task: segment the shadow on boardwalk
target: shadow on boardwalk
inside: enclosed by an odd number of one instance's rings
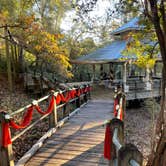
[[[81,108],[80,112],[74,116],[60,129],[51,137],[47,140],[43,146],[30,160],[26,165],[29,166],[38,166],[36,165],[45,166],[55,165],[72,166],[92,166],[107,165],[107,161],[103,157],[103,143],[104,139],[105,127],[103,126],[103,122],[108,119],[112,118],[112,101],[110,100],[107,101],[103,100],[95,100],[89,102],[85,107]]]

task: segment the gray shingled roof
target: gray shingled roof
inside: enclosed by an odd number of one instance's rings
[[[115,41],[111,43],[112,44],[106,46],[103,48],[101,48],[87,55],[82,56],[79,58],[75,60],[72,60],[72,63],[90,63],[88,64],[93,63],[105,63],[113,61],[117,61],[118,59],[122,57],[122,51],[126,48],[127,42],[128,41],[123,40],[121,41]]]
[[[124,32],[134,30],[139,30],[144,27],[138,24],[139,20],[140,19],[136,17],[132,19],[127,23],[118,28],[111,33],[112,35],[116,35],[121,33]]]

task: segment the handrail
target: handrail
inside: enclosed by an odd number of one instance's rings
[[[66,120],[67,120],[78,111],[78,108],[85,103],[90,99],[90,84],[86,84],[80,86],[76,88],[71,88],[71,86],[68,90],[55,92],[56,91],[51,91],[50,94],[43,97],[37,100],[33,100],[33,102],[32,103],[25,106],[10,114],[8,114],[5,112],[0,112],[0,156],[2,156],[2,158],[0,161],[0,166],[12,166],[14,165],[12,148],[12,141],[14,141],[37,124],[38,123],[44,119],[49,116],[49,123],[50,129],[55,127],[62,126]],[[31,118],[28,118],[28,122],[27,123],[27,119],[23,119],[24,123],[19,125],[15,124],[14,125],[13,117],[18,114],[25,111],[26,110],[27,110],[26,115],[25,113],[24,118],[27,116],[31,116]],[[46,112],[42,111],[38,105],[41,102],[49,98],[50,98],[50,103],[49,107]],[[43,115],[42,116],[34,122],[30,124],[29,123],[32,119],[32,115],[33,109],[38,110],[38,112]],[[10,132],[10,126],[15,127],[18,129],[24,128],[24,130],[23,130],[12,138],[11,139]],[[63,117],[59,122],[58,119],[58,110],[65,112],[63,113]],[[76,110],[70,110],[66,111],[69,104],[73,105],[77,104],[76,105],[74,109]],[[58,109],[63,108],[63,111]],[[67,93],[65,95],[65,97],[63,93]]]
[[[139,163],[138,163],[134,160],[131,159],[129,162],[131,166],[140,166]]]
[[[123,118],[124,120],[125,101],[125,96],[121,90],[119,88],[115,96],[113,97],[115,98],[114,103],[114,116],[115,116],[112,120],[108,121],[107,122],[107,126],[109,126],[112,134],[111,139],[111,148],[109,153],[111,154],[111,159],[106,156],[110,156],[109,155],[105,155],[106,158],[109,159],[109,165],[115,165],[121,166],[126,165],[137,166],[141,166],[142,164],[142,155],[138,150],[133,144],[125,144],[124,141],[124,123]],[[107,140],[109,140],[105,138],[105,142]],[[105,145],[110,145],[106,143],[105,143]],[[136,154],[138,156],[133,156]],[[122,162],[123,160],[123,164]]]
[[[113,135],[113,142],[116,147],[117,151],[119,151],[119,150],[122,146],[123,145],[119,142],[118,135],[118,128],[115,128]]]

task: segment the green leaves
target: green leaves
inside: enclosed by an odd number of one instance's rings
[[[138,66],[138,67],[143,68],[153,68],[158,57],[159,52],[159,48],[156,42],[156,36],[152,29],[148,31],[145,26],[145,29],[136,33],[137,32],[131,33],[130,34],[129,33],[130,39],[127,46],[126,50],[123,52],[124,58],[129,58],[133,59],[134,62],[132,62]]]

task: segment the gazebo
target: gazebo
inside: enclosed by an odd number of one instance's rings
[[[128,34],[131,32],[135,32],[139,31],[144,27],[138,24],[139,18],[138,19],[137,17],[132,19],[128,22],[112,32],[111,35],[113,36],[114,40],[111,44],[97,50],[87,55],[82,56],[78,59],[72,60],[72,63],[77,64],[91,64],[93,67],[93,75],[92,80],[94,83],[95,79],[95,66],[97,65],[101,65],[100,69],[102,74],[103,66],[105,64],[109,64],[109,76],[111,75],[114,77],[109,79],[114,79],[109,82],[112,84],[112,87],[118,83],[120,83],[123,87],[125,92],[129,94],[132,88],[137,89],[144,88],[146,92],[147,91],[152,90],[152,82],[150,82],[150,73],[147,67],[147,70],[143,70],[130,63],[131,62],[131,58],[125,58],[125,60],[121,59],[124,58],[123,52],[126,48],[129,41]],[[155,79],[154,82],[156,82],[156,64],[155,66],[153,75]],[[133,97],[127,97],[130,99],[141,98],[137,96]],[[158,93],[157,91],[155,96],[159,96],[159,91]],[[140,85],[137,88],[136,85]],[[157,81],[159,80],[158,78]]]

